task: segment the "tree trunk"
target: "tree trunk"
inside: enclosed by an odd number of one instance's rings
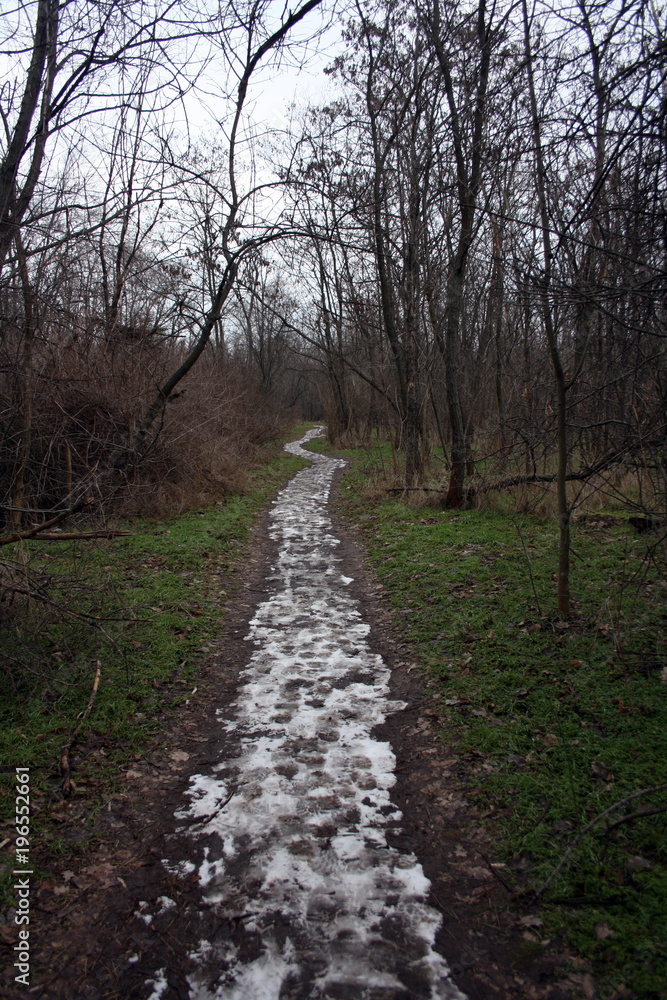
[[[408,381],[406,407],[404,423],[405,477],[405,485],[410,488],[421,485],[424,478],[426,457],[425,453],[424,430],[424,405],[422,394],[414,376],[411,376]]]
[[[38,0],[31,56],[18,116],[13,132],[8,138],[8,147],[0,166],[0,268],[3,263],[31,199],[40,174],[46,144],[51,97],[56,71],[56,52],[60,3],[56,0]],[[22,189],[17,190],[17,179],[22,160],[29,151],[31,158]],[[30,135],[35,115],[39,108],[40,119],[31,139]]]
[[[554,365],[557,385],[557,424],[558,444],[557,495],[559,527],[558,574],[558,610],[562,619],[568,619],[570,615],[570,597],[569,574],[570,552],[570,512],[567,495],[568,445],[567,418],[567,394],[564,373],[559,363]]]
[[[30,282],[25,254],[19,231],[14,235],[24,302],[24,330],[21,378],[22,384],[22,417],[18,458],[12,493],[11,523],[16,530],[21,527],[26,500],[26,481],[31,447],[32,429],[32,364],[35,323],[32,287]]]
[[[483,140],[487,109],[487,94],[492,42],[490,27],[486,21],[486,0],[478,0],[476,22],[476,39],[478,51],[474,99],[469,102],[472,107],[470,146],[466,148],[461,118],[464,109],[458,104],[449,54],[443,43],[439,0],[433,3],[430,26],[431,36],[444,82],[450,116],[456,173],[460,228],[458,243],[448,274],[444,338],[438,338],[438,344],[443,354],[452,441],[450,479],[443,505],[448,509],[465,506],[465,479],[468,455],[465,420],[459,385],[458,349],[467,263],[474,236],[474,223],[483,165]]]
[[[445,365],[445,380],[451,437],[450,476],[448,489],[442,505],[446,508],[459,508],[464,506],[465,498],[465,481],[467,457],[466,425],[459,390],[459,358],[458,343],[460,319],[463,306],[463,292],[464,270],[461,266],[453,267],[448,284],[444,335],[439,339]]]
[[[546,175],[542,147],[540,123],[534,84],[532,52],[526,0],[523,1],[524,38],[532,124],[535,151],[536,187],[541,223],[544,260],[544,274],[541,293],[543,319],[556,386],[558,451],[557,482],[557,496],[559,527],[557,594],[559,613],[564,620],[570,617],[569,563],[570,559],[570,513],[567,498],[568,436],[567,409],[567,384],[558,345],[557,335],[549,299],[552,269],[552,253],[545,181]]]

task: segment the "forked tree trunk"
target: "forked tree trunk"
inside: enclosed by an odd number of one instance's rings
[[[458,346],[464,302],[464,290],[468,258],[474,240],[474,223],[483,165],[483,140],[487,109],[487,97],[492,40],[491,31],[486,16],[486,0],[478,0],[476,16],[476,30],[479,61],[477,66],[475,92],[472,101],[472,134],[469,150],[465,148],[464,138],[465,132],[461,118],[463,111],[455,86],[449,54],[443,43],[439,0],[434,0],[430,23],[431,35],[444,83],[450,115],[457,176],[457,188],[460,223],[458,244],[449,269],[445,310],[444,333],[436,339],[444,360],[452,445],[449,486],[443,501],[445,507],[458,509],[466,503],[465,480],[468,457],[466,426],[459,385]]]

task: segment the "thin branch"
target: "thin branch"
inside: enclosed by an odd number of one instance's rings
[[[565,865],[583,837],[601,820],[630,802],[638,798],[667,789],[667,783],[640,791],[632,794],[614,804],[593,818],[575,837],[557,865],[544,883],[536,892],[533,898],[535,902],[539,900]]]
[[[131,535],[130,530],[112,529],[99,529],[101,530],[77,532],[47,532],[39,534],[39,540],[55,541],[78,540],[82,540],[102,538],[107,539]]]
[[[44,531],[51,528],[57,524],[93,503],[92,498],[86,498],[68,510],[43,523],[25,531],[13,533],[12,535],[0,537],[0,546],[11,544],[23,540],[32,538]]]
[[[96,663],[96,671],[94,681],[86,708],[78,715],[78,722],[69,739],[63,748],[60,759],[60,765],[62,778],[61,789],[65,798],[70,797],[72,790],[71,771],[69,757],[71,750],[77,739],[83,723],[91,711],[93,706],[99,685],[101,670],[101,663],[98,659]]]
[[[667,812],[667,806],[665,806],[656,808],[639,810],[624,817],[616,821],[605,829],[605,836],[615,829],[626,823],[634,821],[634,820]]]

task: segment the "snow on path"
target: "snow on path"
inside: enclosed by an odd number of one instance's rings
[[[283,489],[274,504],[269,534],[279,543],[278,560],[267,580],[273,595],[259,606],[246,639],[255,649],[241,677],[234,719],[224,725],[238,746],[238,757],[190,779],[189,805],[176,815],[218,848],[207,847],[199,873],[207,905],[243,926],[243,942],[202,941],[194,957],[202,972],[190,977],[191,1000],[411,1000],[466,1000],[450,980],[448,967],[433,945],[441,917],[425,901],[430,885],[416,859],[388,847],[386,832],[402,818],[390,799],[395,759],[389,744],[372,739],[371,730],[403,704],[389,701],[389,669],[365,642],[369,628],[346,589],[351,580],[341,575],[327,503],[334,474],[345,462],[302,450],[301,445],[322,434],[319,427],[286,448],[312,462]]]

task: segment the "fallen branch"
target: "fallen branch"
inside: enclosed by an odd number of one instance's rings
[[[580,896],[558,897],[552,897],[549,902],[570,907],[579,906],[600,906],[627,905],[627,898],[618,894],[607,896]]]
[[[484,852],[474,845],[471,845],[476,852],[482,857],[489,871],[494,878],[499,881],[506,891],[512,895],[515,895],[515,891],[505,880],[496,869],[488,857]]]
[[[528,475],[519,475],[493,483],[469,487],[466,491],[466,501],[471,502],[477,494],[504,490],[518,486],[540,483],[549,484],[556,482],[557,478],[556,474],[541,475],[536,473]],[[565,478],[567,482],[582,482],[616,464],[624,462],[617,451],[606,456],[592,466],[586,467],[575,473],[568,474]],[[445,493],[445,487],[436,488],[430,487],[395,487],[386,489],[385,492],[392,493],[417,492],[428,492]]]
[[[538,901],[562,869],[585,834],[589,832],[598,822],[625,805],[634,800],[649,794],[661,791],[667,788],[667,783],[636,792],[614,804],[593,818],[581,832],[577,834],[555,868],[541,887],[536,892],[533,898],[534,903]]]
[[[45,540],[50,541],[81,540],[100,538],[110,539],[116,537],[127,536],[131,534],[130,530],[114,529],[101,529],[99,530],[76,532],[41,532],[39,535],[39,541]]]
[[[237,788],[233,789],[225,799],[216,802],[216,808],[211,812],[203,817],[195,817],[187,822],[191,823],[189,824],[203,826],[220,813],[224,807],[228,804],[241,786],[237,786]]]
[[[624,817],[616,821],[605,829],[605,836],[615,829],[626,823],[642,818],[661,814],[662,813],[667,812],[667,806],[665,806],[656,808],[639,810]]]
[[[76,741],[83,723],[91,711],[93,706],[99,685],[101,670],[101,663],[98,659],[96,663],[96,672],[90,696],[86,708],[78,715],[78,722],[67,743],[61,752],[60,765],[62,778],[61,787],[62,792],[65,798],[69,797],[72,791],[71,770],[69,760],[70,752]]]
[[[21,540],[33,538],[42,532],[49,529],[93,503],[92,498],[85,498],[71,508],[42,523],[24,531],[14,533],[8,536],[0,537],[0,546],[11,544]],[[58,533],[58,537],[63,537]]]
[[[542,475],[532,474],[512,477],[498,482],[470,488],[469,493],[471,498],[480,493],[499,491],[517,486],[538,483],[550,484],[557,481],[557,474]],[[569,482],[582,482],[606,470],[612,465],[622,463],[622,459],[618,452],[614,452],[591,466],[585,467],[578,472],[566,475],[565,480]]]

